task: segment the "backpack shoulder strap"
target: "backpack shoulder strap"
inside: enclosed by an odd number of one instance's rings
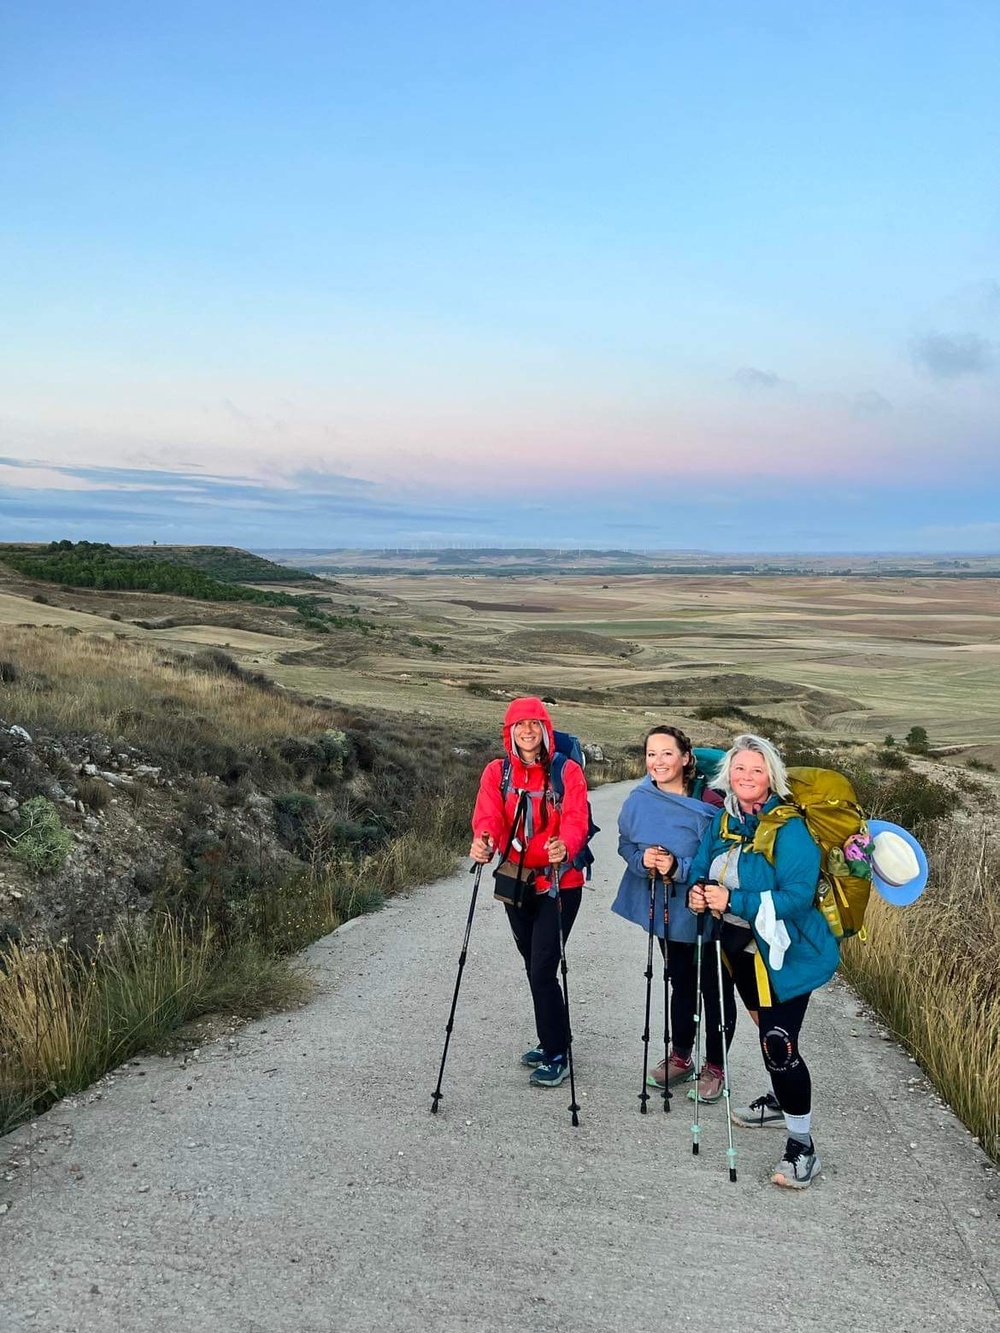
[[[501,773],[500,788],[501,799],[505,799],[511,787],[512,769],[511,761],[509,757],[504,757]]]
[[[568,756],[558,751],[553,755],[550,767],[550,774],[551,784],[557,806],[561,804],[565,792],[564,771]]]
[[[775,853],[775,843],[779,830],[793,819],[805,819],[804,812],[791,801],[787,801],[761,816],[752,843],[752,849],[762,854],[773,866]]]

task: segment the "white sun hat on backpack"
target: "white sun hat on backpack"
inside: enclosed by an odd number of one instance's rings
[[[872,839],[871,848],[872,878],[874,887],[885,900],[894,906],[906,906],[915,901],[925,889],[928,876],[928,867],[925,853],[918,841],[909,831],[897,825],[879,820],[867,820],[867,827]]]

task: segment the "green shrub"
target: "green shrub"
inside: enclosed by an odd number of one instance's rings
[[[880,768],[899,770],[907,770],[910,766],[906,755],[895,749],[886,747],[877,752],[874,761]]]
[[[50,873],[59,869],[64,863],[72,845],[72,837],[62,826],[57,809],[50,800],[42,796],[35,796],[24,802],[18,813],[18,823],[14,830],[2,834],[9,844],[10,856],[37,873]]]
[[[925,728],[918,726],[913,726],[905,737],[905,744],[912,753],[925,754],[929,752],[929,741],[928,734]]]
[[[966,767],[977,771],[992,772],[997,772],[996,765],[987,761],[980,760],[974,757],[967,760]]]
[[[317,799],[310,794],[298,791],[291,791],[273,798],[276,832],[283,846],[301,855],[306,852],[307,830],[317,821],[318,805]]]

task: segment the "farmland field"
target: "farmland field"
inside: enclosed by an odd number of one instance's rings
[[[391,708],[416,707],[436,715],[495,721],[496,703],[476,696],[482,691],[536,690],[558,699],[558,717],[571,729],[616,740],[635,737],[653,715],[694,725],[693,707],[718,700],[744,704],[755,713],[781,718],[817,735],[879,742],[889,732],[901,738],[912,725],[925,726],[936,744],[1000,747],[1000,581],[907,578],[632,576],[551,576],[504,579],[460,576],[355,576],[351,586],[372,598],[386,598],[390,614],[410,624],[414,635],[438,645],[432,657],[366,655],[346,669],[330,671],[303,659],[277,668],[285,682]]]
[[[959,747],[966,757],[1000,761],[1000,578],[884,577],[841,575],[705,575],[550,573],[502,577],[464,573],[342,574],[319,589],[331,613],[349,613],[358,620],[321,636],[271,609],[227,608],[162,595],[45,588],[44,603],[31,598],[39,585],[8,578],[0,589],[0,624],[34,624],[85,632],[144,637],[187,652],[214,645],[291,688],[352,704],[422,714],[479,730],[495,729],[502,700],[519,691],[549,696],[559,725],[600,742],[634,741],[654,719],[677,722],[705,741],[713,738],[713,722],[703,720],[710,705],[735,704],[760,717],[779,719],[814,737],[879,742],[890,732],[900,740],[913,725],[926,727],[933,745]]]

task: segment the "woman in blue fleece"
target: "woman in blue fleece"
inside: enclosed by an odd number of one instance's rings
[[[647,775],[628,796],[619,814],[619,852],[627,867],[611,910],[648,931],[651,879],[655,892],[653,924],[661,949],[665,948],[671,987],[670,1020],[671,1046],[647,1081],[660,1089],[691,1079],[695,1073],[691,1056],[695,1035],[696,984],[694,963],[696,920],[687,905],[688,867],[717,806],[700,799],[704,782],[696,777],[696,763],[690,739],[679,728],[658,725],[644,739]],[[706,1069],[722,1064],[721,1040],[717,1027],[708,1037]],[[667,939],[664,945],[664,889],[667,885]],[[717,1100],[723,1090],[720,1067],[716,1093],[705,1100]]]
[[[811,1135],[811,1078],[797,1044],[811,992],[831,978],[839,963],[839,947],[815,901],[822,854],[801,817],[767,820],[790,793],[785,767],[775,747],[762,737],[746,734],[736,737],[712,782],[724,793],[724,808],[715,815],[690,866],[689,904],[695,913],[707,909],[720,921],[722,949],[733,983],[758,1025],[760,1045],[773,1090],[747,1107],[732,1109],[732,1121],[743,1126],[786,1128],[788,1138],[784,1155],[771,1178],[776,1185],[799,1189],[807,1187],[822,1168]],[[709,1029],[719,1021],[709,1013],[713,998],[709,987],[705,992],[706,1024]]]

